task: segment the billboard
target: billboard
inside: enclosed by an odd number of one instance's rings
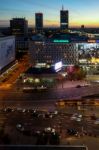
[[[56,63],[54,68],[56,72],[60,71],[62,69],[62,65],[63,66],[61,61]]]
[[[0,38],[0,71],[2,69],[10,63],[15,60],[15,37],[14,36],[10,36],[8,37]]]

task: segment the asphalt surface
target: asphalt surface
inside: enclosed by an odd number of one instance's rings
[[[93,145],[97,144],[97,140],[99,137],[99,126],[94,124],[94,120],[91,119],[90,116],[86,116],[86,115],[83,116],[81,121],[80,122],[74,121],[76,120],[71,120],[71,116],[75,113],[67,113],[65,110],[64,113],[63,113],[59,111],[59,113],[51,118],[46,118],[41,115],[38,117],[33,116],[33,110],[25,110],[25,112],[23,112],[23,109],[14,109],[14,111],[7,111],[7,112],[3,109],[1,110],[0,111],[0,123],[3,122],[4,124],[5,133],[9,135],[11,140],[11,144],[14,145],[30,145],[35,144],[36,140],[36,139],[32,134],[32,136],[25,134],[24,134],[17,129],[16,126],[18,124],[23,124],[21,125],[25,127],[25,130],[31,131],[31,133],[38,131],[42,132],[41,131],[48,127],[54,128],[60,135],[60,137],[61,145],[64,141],[62,140],[65,140],[65,144],[68,144],[68,137],[69,138],[73,139],[70,142],[69,140],[70,144],[74,138],[76,140],[77,140],[81,139],[84,144],[83,138],[94,137],[96,138],[96,143],[94,142],[90,144]],[[78,136],[73,135],[73,136],[67,134],[67,129],[74,129],[79,133]],[[47,112],[45,111],[41,112],[41,111],[37,114],[44,114]],[[84,134],[83,136],[83,131],[86,131],[86,135]],[[82,128],[83,126],[83,130],[82,132]],[[95,150],[98,150],[98,146],[97,149]],[[90,146],[89,144],[88,147]],[[90,150],[92,150],[91,148]]]
[[[54,88],[50,89],[47,91],[35,91],[27,93],[28,92],[23,92],[22,87],[16,84],[14,84],[12,88],[8,90],[0,90],[0,105],[1,107],[8,106],[14,106],[18,107],[22,106],[23,107],[28,106],[26,107],[41,106],[39,107],[46,106],[51,107],[57,100],[61,100],[61,99],[65,100],[74,99],[79,99],[83,96],[95,94],[98,94],[99,92],[99,86],[91,85],[87,87],[82,87],[78,88],[74,87],[68,88]]]

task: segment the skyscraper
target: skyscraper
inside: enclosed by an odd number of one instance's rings
[[[12,18],[14,19],[10,20],[10,27],[11,33],[12,35],[21,36],[26,36],[28,33],[28,23],[26,19],[24,18]]]
[[[36,31],[42,31],[43,29],[43,14],[41,13],[36,13],[35,16],[35,27]]]
[[[64,10],[63,6],[62,5],[62,10],[60,12],[60,28],[63,30],[68,29],[69,25],[69,22],[68,24],[69,20],[69,14],[68,10]]]

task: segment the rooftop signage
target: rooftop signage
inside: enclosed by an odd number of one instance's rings
[[[56,39],[52,41],[55,43],[69,43],[69,40],[58,40]]]
[[[88,43],[96,43],[96,40],[88,40]]]

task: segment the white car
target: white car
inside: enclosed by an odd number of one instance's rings
[[[78,122],[82,120],[82,116],[83,115],[79,114],[76,113],[72,115],[71,120],[73,120],[78,121]]]
[[[80,118],[82,118],[82,115],[80,114],[77,116]]]
[[[72,120],[76,120],[78,118],[76,116],[72,116],[71,119]]]
[[[81,120],[81,118],[77,117],[76,120],[78,122],[82,121]]]
[[[97,125],[99,124],[99,119],[95,121],[94,124]]]
[[[17,130],[22,131],[24,131],[24,127],[20,124],[17,124],[16,126]]]

